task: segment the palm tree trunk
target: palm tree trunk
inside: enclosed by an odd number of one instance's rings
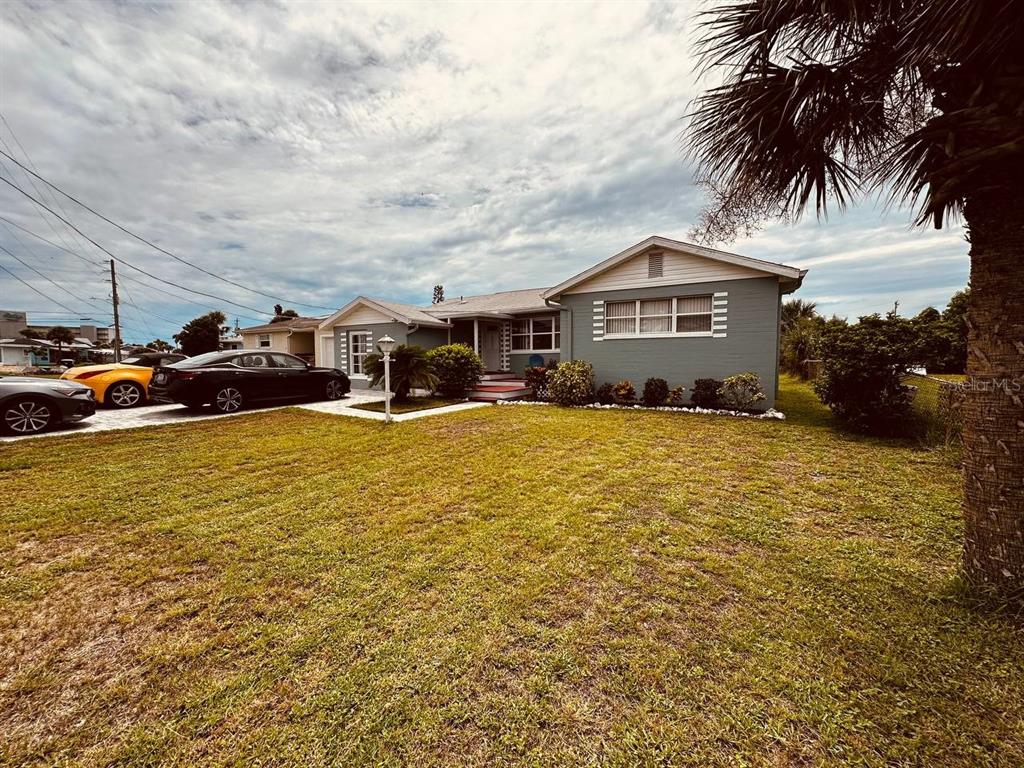
[[[1024,185],[1018,177],[1006,185],[973,196],[966,201],[965,212],[971,239],[971,290],[968,317],[968,386],[964,406],[964,438],[965,528],[964,565],[968,579],[976,585],[994,588],[998,594],[1012,599],[1024,597]]]

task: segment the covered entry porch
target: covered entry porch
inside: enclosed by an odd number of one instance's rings
[[[471,347],[482,359],[486,372],[494,374],[511,373],[510,353],[511,349],[510,333],[511,315],[479,314],[468,316],[456,316],[446,318],[451,325],[450,338],[451,343],[461,343]]]

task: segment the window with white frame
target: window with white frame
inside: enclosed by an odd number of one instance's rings
[[[366,331],[354,331],[350,333],[349,349],[351,361],[351,373],[357,375],[365,374],[364,367],[365,358],[369,351],[370,343],[370,332]]]
[[[711,295],[683,297],[676,298],[676,308],[675,329],[676,333],[710,333],[712,329],[712,320],[713,300]]]
[[[259,334],[258,339],[258,347],[263,348],[269,348],[271,345],[270,333],[266,334]]]
[[[650,335],[669,336],[710,335],[712,328],[712,309],[713,303],[711,295],[605,302],[605,337],[626,337]]]
[[[515,352],[551,352],[560,350],[560,315],[554,315],[512,320],[511,327],[511,349]]]

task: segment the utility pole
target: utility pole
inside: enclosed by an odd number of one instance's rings
[[[115,263],[113,259],[109,261],[112,290],[113,320],[114,323],[115,335],[113,347],[114,351],[114,359],[115,363],[121,363],[121,340],[119,316],[119,304],[116,279],[115,267]]]

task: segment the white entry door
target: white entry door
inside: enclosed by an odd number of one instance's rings
[[[482,326],[480,330],[481,336],[480,342],[481,348],[480,354],[487,371],[499,371],[501,363],[500,348],[500,326],[488,324]]]

